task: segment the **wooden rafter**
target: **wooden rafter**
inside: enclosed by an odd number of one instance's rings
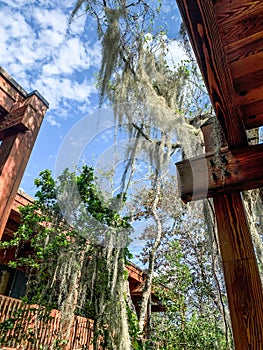
[[[200,68],[209,93],[210,98],[217,116],[219,120],[226,138],[229,148],[235,148],[247,145],[247,139],[240,108],[237,103],[232,79],[229,67],[225,55],[224,49],[219,32],[215,15],[212,1],[208,0],[195,0],[191,1],[185,0],[177,0],[182,16],[188,29],[191,42]]]

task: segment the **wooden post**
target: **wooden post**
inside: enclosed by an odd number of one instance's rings
[[[27,94],[4,70],[0,68],[0,139],[2,142],[0,146],[0,241],[4,231],[11,209],[14,200],[35,141],[45,113],[48,107],[48,103],[44,99],[37,91]]]
[[[218,228],[218,233],[222,258],[231,319],[236,350],[263,350],[263,296],[261,282],[253,248],[251,236],[240,192],[219,194],[215,192],[213,196]],[[185,24],[212,103],[217,117],[221,125],[226,141],[231,152],[235,149],[245,149],[248,145],[244,122],[251,111],[242,110],[234,88],[234,83],[222,38],[215,10],[216,3],[220,9],[220,4],[227,4],[239,16],[240,12],[249,6],[246,1],[181,0],[176,0]],[[262,185],[263,175],[259,172],[258,185]],[[238,166],[232,176],[233,181],[239,170]],[[238,185],[246,183],[246,176]],[[253,178],[248,188],[253,188]],[[228,16],[232,16],[232,11],[226,12]],[[231,28],[231,32],[236,33],[236,28]],[[182,176],[180,181],[187,185]],[[262,2],[258,1],[256,3],[261,6]],[[235,186],[234,180],[230,186]],[[209,183],[206,184],[209,192]],[[237,192],[243,189],[238,187]],[[246,26],[245,20],[242,27]],[[238,16],[238,21],[242,22]],[[206,169],[208,174],[210,169]]]
[[[218,194],[213,197],[218,230],[219,243],[223,266],[227,294],[235,346],[236,350],[263,350],[263,299],[262,286],[249,227],[247,220],[242,198],[240,193],[232,193],[230,194]],[[210,133],[209,126],[201,128],[204,134],[204,139],[207,140]],[[208,140],[207,143],[210,151],[211,144]]]
[[[242,200],[240,193],[233,194],[219,195],[214,198],[214,204],[218,229],[218,234],[226,287],[235,346],[236,350],[263,350],[263,298],[261,281],[255,256],[250,232]]]

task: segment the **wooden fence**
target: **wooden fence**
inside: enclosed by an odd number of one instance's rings
[[[57,310],[52,310],[48,316],[44,309],[37,305],[27,305],[20,300],[0,295],[0,350],[11,348],[22,350],[26,349],[31,350],[44,350],[57,349],[56,345],[63,345],[63,340],[59,339],[60,321],[60,312]],[[62,349],[78,350],[82,349],[92,350],[93,326],[93,321],[79,316],[74,316],[70,331],[70,335],[67,343]]]

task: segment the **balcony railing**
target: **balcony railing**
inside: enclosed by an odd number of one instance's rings
[[[60,312],[57,310],[52,310],[49,315],[39,305],[27,305],[20,300],[0,295],[0,347],[20,349],[37,350],[44,349],[42,350],[58,349],[56,346],[63,345],[63,339],[59,339],[61,321]],[[63,347],[63,349],[77,350],[84,349],[92,350],[93,328],[93,321],[79,316],[74,316],[71,325],[69,336],[67,342]]]

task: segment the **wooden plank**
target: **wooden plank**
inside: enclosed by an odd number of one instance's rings
[[[248,91],[256,88],[262,86],[263,76],[263,69],[257,71],[255,71],[251,73],[241,76],[235,78],[234,81],[234,88],[235,92],[239,95]]]
[[[230,44],[247,37],[253,35],[262,30],[263,26],[263,4],[261,0],[253,1],[246,1],[216,1],[214,8],[215,13],[223,43],[226,45]]]
[[[245,118],[244,121],[246,129],[250,129],[257,128],[261,126],[263,126],[263,114],[258,114],[256,115],[252,115],[248,117]]]
[[[244,118],[249,118],[250,116],[254,116],[263,113],[263,100],[262,100],[260,101],[259,101],[242,106],[241,107],[241,108]]]
[[[255,14],[254,16],[244,21],[241,21],[238,23],[221,26],[220,27],[220,35],[224,46],[227,45],[234,43],[239,40],[241,40],[247,37],[254,35],[259,32],[262,31],[263,21],[262,15]]]
[[[212,1],[208,0],[199,0],[193,1],[181,0],[177,0],[177,3],[189,34],[192,45],[209,93],[210,98],[212,102],[217,116],[220,122],[228,144],[230,148],[234,148],[246,145],[247,140],[240,109],[237,103],[232,80],[218,28],[214,12]]]
[[[222,259],[231,320],[236,350],[256,350],[263,349],[263,297],[261,281],[254,253],[252,241],[241,196],[239,193],[232,194],[220,195],[214,197],[214,203],[216,215],[220,248]]]
[[[245,91],[240,92],[239,95],[238,100],[241,107],[245,105],[257,102],[262,101],[263,97],[263,85],[260,86],[256,88]]]
[[[263,51],[259,52],[254,55],[249,56],[233,62],[229,64],[230,69],[233,79],[250,74],[257,72],[263,69]]]
[[[190,159],[181,161],[176,164],[177,168],[180,196],[184,202],[212,197],[219,193],[239,192],[245,190],[255,189],[263,186],[263,144],[250,146],[240,149],[222,151],[219,155],[211,153]]]
[[[249,13],[253,12],[256,7],[257,12],[261,7],[263,1],[259,0],[252,0],[254,1],[248,0],[250,1],[244,0],[215,0],[214,3],[214,8],[217,15],[217,16],[230,18],[229,17],[234,14],[244,16],[244,13]]]
[[[225,46],[225,50],[228,62],[230,63],[248,56],[258,54],[256,53],[262,52],[263,48],[263,30],[261,30],[261,31],[254,34],[255,35],[248,36],[241,40],[236,41],[233,43]]]
[[[218,23],[222,26],[226,24],[234,26],[237,23],[251,18],[256,14],[258,15],[263,14],[263,4],[261,0],[249,1],[240,1],[222,0],[215,2],[214,9]]]

